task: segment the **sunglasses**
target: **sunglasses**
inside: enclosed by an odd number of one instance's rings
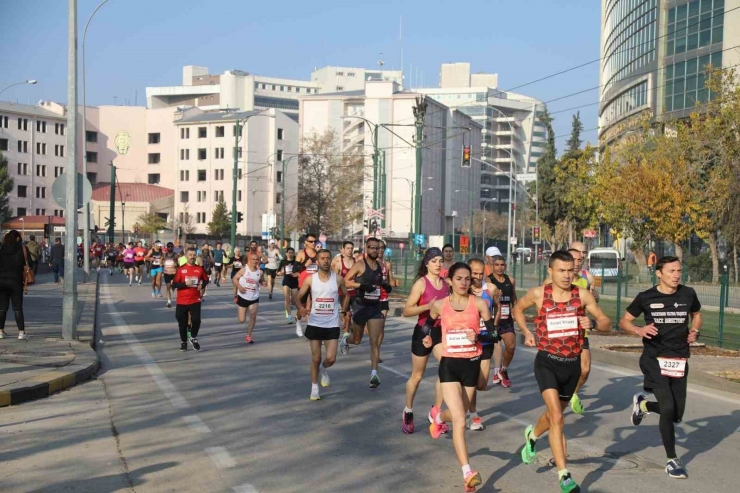
[[[305,240],[306,243],[311,243],[311,244],[315,243],[315,240]]]

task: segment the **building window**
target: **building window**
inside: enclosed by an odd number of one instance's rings
[[[156,173],[158,174],[148,174],[148,184],[156,185],[160,183],[160,178],[161,180],[160,174]]]
[[[180,181],[189,181],[189,170],[181,170],[180,173]]]
[[[46,123],[45,121],[37,120],[36,123],[36,131],[39,133],[46,133]]]
[[[182,160],[189,160],[190,158],[189,149],[181,149],[180,154],[181,161]]]
[[[348,72],[347,75],[349,77],[355,77],[355,73],[353,72]]]
[[[206,176],[206,170],[202,169],[200,170],[198,170],[198,176],[197,181],[199,182],[206,181],[207,177]]]
[[[20,153],[28,153],[28,143],[29,142],[25,141],[18,140],[17,145],[19,154]]]
[[[65,168],[56,166],[55,169],[55,178],[59,176],[64,173],[64,169]]]
[[[20,118],[18,118],[18,130],[28,131],[28,119]]]
[[[709,64],[715,67],[722,67],[722,52],[718,51],[712,54],[694,58],[672,64],[665,67],[665,79],[664,108],[665,112],[687,109],[693,109],[696,105],[697,101],[702,104],[707,102],[712,96],[705,86],[706,78],[706,69]]]
[[[189,192],[187,191],[181,191],[180,194],[180,202],[183,203],[188,203],[189,201]]]
[[[65,135],[65,124],[61,123],[55,123],[55,134],[60,135]]]
[[[60,157],[64,157],[64,145],[55,145],[55,156]]]
[[[336,71],[336,76],[340,76],[338,77],[344,76],[344,72],[340,71],[338,71],[337,73]]]
[[[224,148],[214,148],[215,154],[215,159],[223,159],[225,155]]]
[[[160,133],[149,133],[148,136],[148,143],[151,144],[156,144],[160,143],[161,138]]]
[[[218,137],[224,137],[225,135],[225,126],[216,126],[215,129],[215,136]]]
[[[8,116],[0,116],[0,128],[8,128],[8,124],[9,120]]]
[[[46,215],[46,213],[45,209],[41,208],[42,209],[37,208],[36,211],[36,215]]]
[[[37,142],[36,151],[37,149],[37,154],[42,155],[46,155],[46,143],[43,143]]]
[[[54,216],[57,217],[64,217],[64,210],[55,209],[54,212]]]
[[[207,138],[207,127],[198,127],[198,138]]]
[[[232,136],[236,137],[237,135],[237,126],[235,125],[231,128],[233,128],[233,132]],[[238,138],[239,137],[241,137],[243,133],[243,126],[239,126]]]
[[[280,91],[285,92],[285,86],[281,85],[280,87]]]
[[[222,191],[215,191],[215,193],[214,202],[218,202],[224,200],[224,192]]]
[[[243,149],[242,147],[238,147],[237,150],[238,158],[242,158],[243,153]]]
[[[46,198],[46,187],[36,187],[36,198]]]
[[[198,151],[198,160],[205,160],[207,157],[207,153],[205,148],[199,148]]]
[[[88,172],[87,175],[87,177],[91,184],[94,185],[97,183],[97,173],[92,172]]]
[[[237,191],[238,199],[239,202],[242,201],[242,190],[239,190]]]
[[[215,169],[214,172],[214,179],[220,181],[224,180],[224,169]]]
[[[0,139],[0,151],[8,151],[9,141],[8,139]]]
[[[181,128],[180,131],[181,129],[180,136],[181,134],[181,139],[189,139],[190,137],[190,133],[189,128]]]
[[[18,173],[16,174],[23,176],[27,176],[28,174],[28,163],[18,163]]]
[[[24,207],[18,207],[16,210],[16,214],[19,216],[25,216],[27,213],[27,209]]]
[[[88,151],[86,152],[87,162],[90,163],[97,163],[98,152]]]
[[[277,183],[282,183],[283,174],[282,171],[277,171]]]
[[[280,204],[282,199],[281,193],[276,193],[276,204]]]
[[[94,131],[86,131],[86,142],[93,143],[97,143],[98,141],[98,132]]]
[[[205,202],[206,200],[206,191],[197,191],[197,202]]]
[[[18,185],[17,188],[17,196],[20,198],[26,198],[27,196],[27,186],[23,185]]]
[[[666,56],[671,56],[723,41],[724,8],[725,0],[694,0],[690,2],[668,9],[668,19],[666,43]]]
[[[148,156],[148,164],[159,164],[161,159],[161,154],[159,153],[149,153]]]
[[[197,214],[196,212],[196,223],[201,224],[207,223],[206,222],[206,213],[202,212],[198,212]]]
[[[278,128],[277,131],[277,140],[283,140],[284,138],[284,131],[282,128]]]
[[[36,165],[36,176],[39,177],[46,177],[46,165]]]
[[[276,154],[276,158],[277,162],[282,162],[283,158],[283,151],[281,150],[277,150]]]

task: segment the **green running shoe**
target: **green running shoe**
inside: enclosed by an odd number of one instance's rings
[[[522,461],[526,464],[531,464],[535,460],[536,456],[536,441],[531,440],[530,437],[533,431],[533,425],[529,425],[525,431],[525,444],[523,449],[521,453]]]
[[[570,472],[560,479],[560,485],[561,493],[580,493],[580,487],[572,478]]]
[[[571,399],[570,402],[570,406],[573,412],[580,415],[583,415],[585,411],[582,403],[580,399],[577,394],[574,394]]]

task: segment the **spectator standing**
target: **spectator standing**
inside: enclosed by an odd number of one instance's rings
[[[9,304],[12,302],[16,322],[19,332],[18,339],[23,340],[27,338],[25,331],[24,317],[22,306],[24,290],[24,268],[28,255],[22,242],[21,234],[16,230],[11,230],[6,234],[0,247],[0,339],[5,337],[4,328]]]
[[[30,235],[30,240],[26,246],[29,256],[29,266],[33,271],[34,275],[36,275],[38,268],[39,260],[41,256],[41,248],[40,244],[36,240],[35,235]]]
[[[51,248],[51,252],[50,265],[51,265],[55,280],[55,284],[59,284],[61,278],[63,281],[64,277],[64,247],[61,242],[61,238],[56,238],[55,243]]]

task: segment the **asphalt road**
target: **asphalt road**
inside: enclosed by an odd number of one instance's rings
[[[100,346],[101,370],[96,380],[46,399],[0,410],[0,490],[11,492],[314,492],[461,491],[462,478],[449,435],[433,441],[424,420],[432,400],[437,363],[431,363],[415,403],[417,433],[405,436],[400,430],[405,384],[410,368],[409,346],[413,321],[393,317],[388,321],[378,390],[369,389],[369,349],[367,341],[339,359],[330,372],[332,387],[322,390],[322,401],[310,401],[309,343],[296,337],[293,326],[285,324],[281,293],[272,302],[263,294],[253,346],[244,344],[245,327],[238,323],[230,288],[211,288],[203,306],[204,322],[199,337],[203,350],[180,353],[174,313],[161,298],[152,299],[148,287],[124,285],[120,275],[102,280],[99,318],[105,343]],[[664,457],[655,416],[649,416],[638,429],[629,424],[632,394],[640,388],[639,372],[596,364],[582,398],[588,410],[584,416],[566,414],[571,473],[587,492],[657,491],[736,491],[739,475],[735,459],[740,446],[740,398],[701,388],[691,389],[684,423],[679,427],[678,450],[690,473],[688,481],[670,480],[663,471]],[[480,491],[524,492],[559,491],[555,469],[546,466],[550,456],[546,438],[541,440],[537,463],[526,467],[520,458],[524,427],[537,419],[543,407],[532,372],[534,351],[520,347],[510,370],[512,389],[495,388],[478,398],[486,430],[467,433],[472,467],[480,471],[485,482]]]

